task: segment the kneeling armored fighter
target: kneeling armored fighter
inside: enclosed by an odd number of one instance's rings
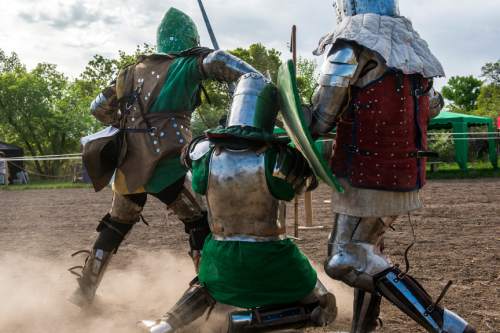
[[[321,72],[320,85],[313,99],[312,133],[320,136],[336,126],[337,134],[331,167],[345,189],[345,194],[334,193],[334,227],[330,238],[325,269],[328,275],[355,288],[355,302],[351,333],[369,332],[375,329],[382,296],[387,299],[429,332],[438,333],[472,333],[476,331],[460,316],[438,305],[446,290],[435,301],[413,277],[392,264],[382,252],[384,235],[399,215],[405,215],[422,206],[418,193],[425,183],[425,161],[432,153],[427,151],[426,133],[429,119],[443,108],[443,98],[432,89],[432,78],[445,75],[442,67],[407,19],[399,15],[397,0],[336,0],[338,19],[337,31],[323,38],[315,54],[327,53]]]
[[[297,192],[313,187],[316,181],[306,161],[298,151],[288,146],[288,139],[275,138],[273,131],[278,110],[277,88],[260,74],[251,73],[243,76],[237,86],[227,126],[206,132],[208,136],[193,140],[184,156],[185,164],[192,169],[194,191],[206,197],[211,235],[206,239],[198,277],[191,284],[190,288],[164,317],[155,321],[143,321],[141,325],[146,332],[157,333],[173,332],[198,318],[217,302],[248,310],[229,313],[229,332],[276,328],[291,325],[323,325],[336,318],[336,298],[324,288],[307,259],[292,241],[286,237],[286,226],[278,221],[278,200],[291,200]]]

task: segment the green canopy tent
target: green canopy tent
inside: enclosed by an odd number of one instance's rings
[[[469,144],[468,135],[470,127],[487,126],[488,130],[489,159],[494,168],[498,168],[498,162],[494,131],[495,131],[493,121],[491,118],[463,114],[450,112],[441,112],[440,115],[432,119],[429,126],[429,130],[450,129],[453,131],[453,135],[455,147],[455,158],[457,162],[462,170],[467,170],[468,156],[468,148]]]

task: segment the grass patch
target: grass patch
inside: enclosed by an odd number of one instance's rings
[[[35,190],[60,189],[64,189],[87,188],[92,188],[91,184],[79,183],[75,183],[67,181],[45,181],[39,180],[41,181],[33,181],[28,184],[20,185],[16,185],[0,186],[0,190],[9,191]]]
[[[468,171],[462,171],[459,167],[457,163],[439,163],[437,166],[437,171],[431,172],[429,165],[427,171],[427,179],[465,179],[488,178],[493,178],[500,177],[500,169],[493,169],[490,162],[482,161],[472,162],[468,164]],[[499,164],[500,166],[500,159]]]

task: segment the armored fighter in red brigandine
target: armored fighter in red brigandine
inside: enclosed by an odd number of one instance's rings
[[[411,22],[399,14],[397,0],[337,0],[335,5],[338,15],[337,30],[321,39],[316,55],[325,54],[325,60],[321,70],[320,85],[313,99],[311,131],[318,136],[327,133],[336,127],[337,135],[331,167],[345,189],[345,193],[334,193],[334,227],[328,243],[328,258],[324,265],[328,275],[355,288],[354,313],[351,332],[371,332],[377,325],[381,298],[385,297],[429,332],[471,333],[476,331],[459,316],[436,303],[415,279],[392,264],[382,252],[383,235],[399,215],[405,214],[422,207],[418,193],[425,183],[425,163],[428,156],[426,136],[429,119],[438,114],[443,106],[443,99],[433,88],[433,78],[444,76],[443,68],[426,43],[413,28]]]

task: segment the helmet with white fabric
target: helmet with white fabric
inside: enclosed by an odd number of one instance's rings
[[[344,18],[348,16],[352,16],[360,14],[365,14],[372,13],[385,16],[399,16],[399,11],[398,0],[335,0],[334,5],[336,9],[337,13],[337,19],[340,23]]]

